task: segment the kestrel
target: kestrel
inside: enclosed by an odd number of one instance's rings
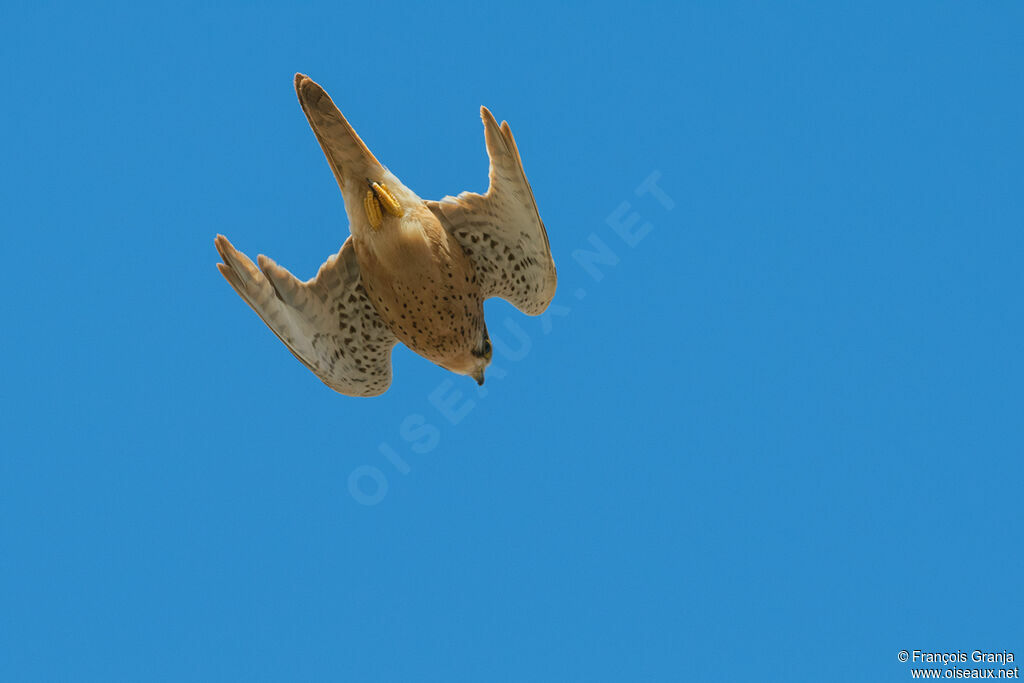
[[[490,164],[487,194],[466,193],[436,201],[422,200],[376,159],[323,89],[308,77],[297,73],[294,84],[300,104],[342,192],[351,234],[336,254],[328,258],[314,278],[303,283],[263,254],[257,257],[258,267],[220,234],[214,243],[224,262],[216,264],[227,281],[302,363],[334,390],[350,396],[373,396],[385,393],[391,382],[391,350],[398,341],[441,367],[482,382],[493,353],[483,315],[483,300],[492,297],[503,298],[527,315],[540,315],[554,296],[557,278],[548,239],[508,123],[499,125],[486,107],[480,107]]]

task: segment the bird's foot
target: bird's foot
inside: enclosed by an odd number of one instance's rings
[[[371,186],[374,193],[381,206],[390,214],[397,217],[403,216],[404,212],[401,205],[385,184],[373,182]]]
[[[373,190],[367,190],[364,200],[364,208],[370,225],[373,230],[377,230],[381,227],[382,221],[382,213],[381,206]]]
[[[367,179],[368,184],[370,188],[364,198],[364,208],[371,227],[376,230],[381,227],[383,219],[383,212],[398,217],[404,216],[404,210],[387,186],[381,183],[373,182]]]

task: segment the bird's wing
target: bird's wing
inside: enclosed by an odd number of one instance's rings
[[[351,237],[346,241],[338,253],[328,258],[315,278],[303,283],[263,254],[258,257],[259,268],[220,234],[216,240],[216,247],[224,262],[217,264],[221,274],[299,360],[332,389],[349,396],[375,396],[385,392],[391,383],[391,351],[397,340],[377,314],[363,288]]]
[[[474,264],[484,297],[498,297],[506,300],[527,315],[538,315],[546,309],[555,293],[557,278],[545,227],[538,213],[532,191],[523,170],[517,147],[508,124],[504,122],[499,126],[487,107],[481,107],[481,115],[484,124],[486,145],[490,160],[489,187],[485,195],[467,192],[426,203],[463,248]]]

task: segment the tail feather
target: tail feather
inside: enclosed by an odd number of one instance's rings
[[[346,178],[360,183],[367,178],[378,178],[384,169],[322,87],[303,74],[295,74],[295,87],[298,98],[309,123],[323,150],[340,188],[345,190]]]

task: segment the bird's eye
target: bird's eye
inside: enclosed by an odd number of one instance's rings
[[[479,348],[475,348],[470,351],[472,355],[478,358],[484,358],[489,361],[490,361],[492,354],[492,346],[489,338],[485,337]]]

